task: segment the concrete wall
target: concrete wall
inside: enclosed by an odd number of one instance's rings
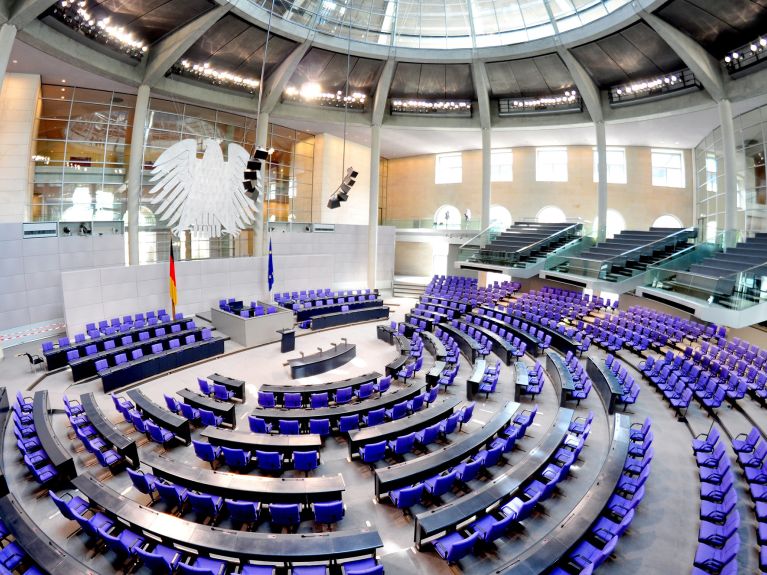
[[[32,178],[33,164],[31,160],[33,154],[34,138],[36,134],[35,124],[36,110],[40,94],[40,76],[27,74],[6,74],[0,93],[0,222],[15,223],[24,221],[28,208]]]
[[[291,291],[310,288],[352,289],[367,287],[367,226],[338,226],[335,233],[314,233],[294,232],[277,233],[272,236],[275,282],[274,291]],[[62,273],[64,313],[69,334],[80,333],[88,322],[161,308],[170,309],[168,290],[168,263]],[[266,282],[268,257],[248,257],[185,261],[177,261],[178,311],[191,315],[217,305],[219,299],[233,297],[246,301],[255,300],[270,301]],[[379,229],[378,287],[391,288],[394,264],[394,228],[383,227]]]
[[[124,265],[124,239],[123,235],[87,236],[77,236],[22,239],[22,223],[0,224],[0,313],[0,330],[63,318],[65,314],[62,299],[62,272],[82,270],[79,287],[87,291],[92,284],[99,281],[98,267]]]
[[[535,147],[513,148],[513,182],[492,182],[492,203],[506,207],[515,219],[534,217],[541,208],[548,205],[556,205],[564,211],[567,217],[593,221],[597,213],[597,184],[593,182],[593,150],[591,146],[569,146],[568,151],[568,182],[537,182],[535,178]],[[463,176],[461,184],[434,184],[435,154],[388,160],[388,197],[385,218],[390,219],[431,219],[440,205],[449,204],[456,206],[462,214],[469,207],[476,219],[481,212],[481,151],[463,152]],[[610,184],[608,188],[609,198],[608,207],[620,211],[630,228],[640,229],[649,227],[657,217],[666,214],[673,214],[682,220],[685,225],[693,225],[693,177],[690,152],[685,150],[685,164],[686,188],[661,188],[651,186],[651,149],[646,147],[627,147],[627,184]]]

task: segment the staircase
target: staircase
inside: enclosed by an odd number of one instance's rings
[[[395,277],[393,284],[393,297],[402,297],[418,299],[422,295],[424,294],[429,278],[424,278],[425,281],[421,283],[420,278],[399,278]]]

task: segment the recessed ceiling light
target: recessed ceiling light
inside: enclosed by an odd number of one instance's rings
[[[17,64],[18,62],[18,60],[14,60],[16,59],[12,60],[13,65],[14,64]]]
[[[62,79],[61,82],[62,83],[66,83],[66,79]]]
[[[61,88],[61,90],[60,88],[61,92],[65,92],[66,90],[66,88]]]

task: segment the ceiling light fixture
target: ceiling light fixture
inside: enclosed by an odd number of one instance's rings
[[[632,102],[650,97],[658,97],[673,93],[677,94],[682,91],[702,89],[700,82],[696,78],[690,69],[685,69],[649,79],[616,86],[610,87],[610,101],[613,106]]]
[[[260,85],[259,79],[239,75],[213,67],[210,63],[194,63],[185,59],[175,66],[173,71],[182,75],[188,74],[208,81],[213,84],[217,85],[228,86],[246,89],[249,93],[255,93]]]
[[[767,39],[763,37],[759,38],[730,52],[723,58],[723,62],[730,74],[735,74],[754,65],[759,63],[767,57]]]
[[[420,115],[431,115],[433,114],[459,116],[471,116],[472,106],[470,101],[466,100],[439,100],[417,99],[392,99],[390,104],[391,108],[391,113],[394,115],[415,114]]]
[[[318,82],[306,82],[299,87],[293,86],[288,86],[283,95],[284,99],[291,102],[300,103],[306,103],[323,106],[332,107],[346,108],[359,111],[364,110],[365,104],[367,100],[367,95],[361,92],[344,93],[341,89],[334,92],[326,91]]]

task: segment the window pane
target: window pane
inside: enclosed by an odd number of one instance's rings
[[[671,187],[683,188],[685,184],[683,157],[682,150],[659,150],[653,149],[651,153],[652,161],[652,182],[653,186]]]
[[[449,154],[439,154],[436,156],[435,169],[435,183],[439,184],[462,183],[462,157],[461,153],[451,153]]]
[[[568,181],[567,148],[536,148],[536,181],[563,182]]]
[[[491,181],[504,181],[508,182],[513,181],[513,153],[511,149],[499,149],[491,151]]]

